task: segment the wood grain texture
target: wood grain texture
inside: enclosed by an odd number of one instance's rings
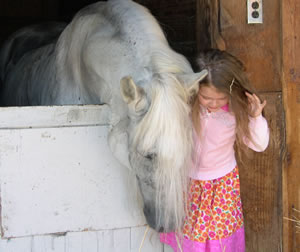
[[[241,193],[245,218],[246,236],[246,244],[247,252],[259,252],[280,251],[281,241],[282,210],[281,209],[281,192],[282,188],[281,181],[281,159],[282,147],[284,144],[284,135],[283,128],[284,119],[283,115],[281,93],[267,93],[261,94],[262,98],[267,100],[267,105],[265,109],[265,114],[270,130],[270,140],[269,145],[266,151],[262,153],[256,153],[252,152],[249,157],[243,156],[243,164],[239,161],[241,181]]]
[[[263,0],[263,24],[247,24],[247,10],[246,1],[240,1],[237,5],[237,1],[230,1],[221,1],[221,8],[220,12],[221,18],[221,33],[226,43],[226,49],[233,54],[237,56],[245,63],[250,81],[258,91],[267,92],[281,91],[281,62],[280,27],[280,0]]]
[[[283,70],[282,77],[284,104],[286,119],[286,141],[287,145],[286,154],[286,158],[284,163],[283,178],[283,194],[284,216],[292,219],[294,215],[299,218],[293,210],[293,208],[300,210],[300,133],[300,121],[299,117],[300,105],[300,18],[299,14],[300,10],[300,3],[296,0],[282,0],[282,40]],[[284,221],[283,235],[284,247],[284,252],[295,252],[300,251],[300,234],[296,232],[295,222]]]
[[[220,25],[220,0],[198,0],[196,5],[197,11],[196,27],[197,47],[198,52],[211,48],[217,48],[224,51],[226,47],[225,42],[221,34]]]

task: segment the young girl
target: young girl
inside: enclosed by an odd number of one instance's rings
[[[194,127],[195,148],[192,168],[190,172],[190,184],[188,210],[183,229],[183,238],[179,240],[179,236],[173,233],[161,234],[161,241],[168,244],[177,252],[245,252],[245,244],[244,228],[240,190],[239,173],[235,157],[234,144],[236,144],[238,155],[249,147],[255,151],[261,152],[265,150],[269,141],[269,131],[267,123],[262,113],[267,101],[261,102],[250,86],[244,71],[244,67],[240,61],[225,51],[211,50],[199,56],[197,63],[199,68],[209,70],[206,78],[200,82],[199,91],[192,108],[192,120]]]

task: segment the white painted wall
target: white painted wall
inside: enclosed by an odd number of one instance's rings
[[[17,238],[7,240],[7,239],[0,240],[0,251],[3,252],[139,252],[137,251],[146,252],[173,252],[169,247],[164,247],[159,241],[157,233],[151,230],[149,231],[142,248],[141,245],[146,227],[135,227],[133,228],[99,231],[75,232],[69,232],[64,235],[50,235],[36,236]]]
[[[50,107],[20,107],[0,108],[0,168],[1,208],[1,229],[0,252],[46,252],[50,251],[61,252],[119,252],[129,252],[138,251],[142,242],[146,227],[139,196],[136,190],[136,183],[134,175],[126,168],[118,163],[112,155],[107,145],[108,121],[109,109],[104,106],[54,106]],[[156,232],[149,230],[141,251],[146,252],[156,252],[170,251],[160,243]]]

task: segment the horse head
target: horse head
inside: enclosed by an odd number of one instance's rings
[[[181,227],[185,211],[186,201],[185,197],[187,188],[188,178],[188,169],[190,164],[193,141],[192,138],[192,128],[191,121],[189,117],[190,107],[188,103],[190,97],[197,93],[199,81],[206,76],[207,73],[205,69],[203,72],[192,74],[160,74],[153,77],[151,84],[144,88],[136,84],[131,77],[124,77],[121,81],[121,90],[122,96],[128,107],[128,111],[129,123],[127,128],[129,157],[129,162],[137,178],[139,187],[143,198],[144,204],[143,211],[149,226],[158,231],[173,231]]]

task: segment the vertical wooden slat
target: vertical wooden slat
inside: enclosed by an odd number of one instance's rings
[[[197,30],[196,28],[197,48],[198,52],[211,48],[217,48],[221,50],[225,50],[226,46],[221,34],[220,33],[220,14],[219,16],[220,10],[220,0],[197,0],[196,4],[197,12],[196,24]]]
[[[282,76],[283,89],[284,105],[286,117],[286,142],[287,146],[286,153],[286,158],[284,163],[283,178],[283,194],[284,216],[290,218],[297,213],[293,211],[293,208],[300,210],[300,124],[300,40],[300,18],[299,14],[300,10],[300,4],[298,0],[282,0],[282,59],[283,63]],[[300,235],[296,233],[295,222],[284,221],[283,230],[283,243],[285,252],[293,252],[300,251]]]
[[[50,252],[54,250],[54,246],[51,245],[53,245],[52,242],[53,241],[50,236],[36,236],[32,238],[32,242],[31,251],[36,252]],[[63,252],[63,250],[60,251]]]
[[[226,1],[221,1],[221,33],[226,43],[226,49],[233,54],[239,57],[246,65],[248,75],[250,80],[256,89],[262,92],[273,92],[281,91],[281,85],[280,78],[281,74],[280,39],[280,0],[264,0],[263,3],[264,19],[263,24],[247,24],[247,1],[239,1],[238,5],[236,0],[228,0]]]
[[[28,252],[33,250],[31,250],[32,244],[32,238],[28,237],[24,237],[26,238],[8,239],[1,239],[0,242],[0,251],[3,252]]]
[[[197,0],[196,5],[197,12],[196,19],[196,33],[197,47],[197,51],[199,52],[212,47],[211,38],[209,30],[210,18],[210,9],[212,8],[209,0]]]
[[[164,245],[164,249],[163,252],[173,252],[174,250],[168,245]]]
[[[65,252],[65,248],[66,236],[64,235],[50,235],[51,243],[49,248],[49,251],[54,252]],[[48,239],[48,236],[46,236],[45,239]]]
[[[247,252],[278,252],[281,245],[281,225],[282,221],[281,200],[281,147],[284,143],[283,123],[284,119],[282,107],[281,92],[275,93],[269,93],[261,94],[262,98],[267,100],[267,105],[265,109],[265,114],[270,130],[270,140],[269,145],[266,151],[262,153],[253,153],[248,157],[242,157],[243,163],[239,162],[241,181],[241,194],[242,198],[245,221],[246,244]]]
[[[72,233],[68,233],[66,237],[66,245],[65,243],[66,248],[66,252],[82,252],[84,248],[86,251],[97,252],[97,244],[95,241],[94,245],[92,242],[88,247],[85,247],[83,246],[84,242],[84,237],[83,239],[84,233],[82,232],[76,232]]]
[[[115,230],[111,230],[99,231],[98,234],[98,252],[106,251],[109,252],[130,252],[130,228],[126,228],[126,229]]]
[[[153,230],[150,227],[147,232],[148,233],[145,233],[146,229],[146,226],[142,226],[140,227],[132,227],[131,230],[131,248],[130,252],[139,252],[140,246],[142,252],[144,251],[148,251],[163,252],[163,245],[159,240],[158,233]]]
[[[113,231],[113,235],[114,243],[113,241],[114,247],[114,248],[113,252],[130,252],[130,240],[131,232],[130,228],[126,228],[128,229],[118,229]]]
[[[30,250],[28,247],[28,251],[35,252],[66,252],[65,249],[65,236],[58,236],[52,235],[49,235],[45,236],[35,236],[31,238],[29,237],[26,239],[31,239],[31,246]],[[19,251],[20,247],[19,249],[16,248],[15,252]]]

